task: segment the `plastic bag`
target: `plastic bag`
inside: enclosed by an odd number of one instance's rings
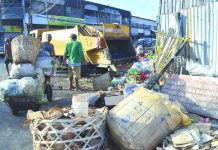
[[[37,85],[35,80],[31,77],[25,77],[21,79],[18,81],[19,88],[24,92],[22,93],[26,96],[33,96],[37,90]]]
[[[141,85],[134,83],[132,84],[130,84],[126,86],[123,90],[124,96],[126,97],[132,94],[132,92],[133,94],[135,90],[141,86]]]
[[[112,87],[117,87],[117,85],[122,84],[125,82],[126,77],[124,76],[120,78],[113,78],[112,82],[111,80]]]
[[[189,71],[190,75],[203,76],[213,76],[214,74],[214,70],[212,69],[208,66],[202,65],[198,63],[186,62],[186,69]]]
[[[130,69],[132,70],[136,70],[140,72],[142,71],[142,64],[138,62],[137,62],[135,63],[134,63]]]
[[[14,79],[17,79],[21,77],[25,77],[30,76],[31,78],[34,74],[34,66],[31,64],[17,64],[19,65],[13,64],[10,72],[10,77]]]
[[[1,101],[4,101],[4,98],[7,96],[20,96],[24,93],[23,92],[20,88],[18,84],[18,80],[17,79],[14,79],[10,80],[5,80],[1,82],[0,83],[0,97]]]
[[[50,69],[54,67],[53,62],[53,58],[51,57],[38,57],[36,61],[36,64],[35,65],[37,68]]]

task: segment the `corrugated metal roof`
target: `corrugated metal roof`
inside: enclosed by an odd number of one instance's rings
[[[181,27],[182,35],[185,37],[189,37],[191,41],[190,46],[191,46],[189,50],[188,49],[189,54],[188,55],[194,60],[198,59],[199,60],[197,61],[203,65],[208,65],[209,67],[214,69],[214,75],[218,76],[218,40],[218,2],[212,1],[214,0],[205,1],[199,6],[198,7],[199,3],[193,3],[197,1],[195,0],[190,0],[190,3],[186,4],[189,6],[195,6],[193,7],[187,7],[187,9],[177,9],[177,12],[173,12],[169,11],[168,13],[163,13],[163,11],[160,12],[162,12],[159,19],[159,29],[162,31],[166,32],[171,28],[175,28],[178,32],[178,26],[176,20],[176,16],[179,14],[181,18],[181,22],[182,26]],[[176,10],[175,9],[172,5],[172,10]],[[183,6],[181,2],[179,7]],[[162,6],[162,10],[166,6]],[[183,0],[178,1],[182,2]]]

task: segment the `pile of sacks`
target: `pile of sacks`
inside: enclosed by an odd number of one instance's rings
[[[49,55],[45,55],[48,57],[40,57],[44,52],[40,52],[40,43],[38,39],[29,36],[25,36],[21,35],[21,36],[15,38],[12,42],[12,52],[13,62],[12,67],[10,73],[10,79],[0,82],[0,101],[4,101],[6,97],[19,96],[34,96],[40,98],[38,99],[42,98],[44,89],[44,75],[46,72],[49,76],[50,75],[54,67],[53,63],[53,59]]]
[[[143,87],[143,85],[145,82],[151,75],[153,71],[153,59],[151,58],[144,58],[139,62],[135,62],[132,66],[127,72],[124,76],[121,76],[117,78],[113,78],[112,82],[111,83],[113,88],[118,88],[118,89],[123,91],[124,96],[127,96],[133,93],[135,90],[136,89],[141,86]]]

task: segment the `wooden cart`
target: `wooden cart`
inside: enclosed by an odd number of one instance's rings
[[[6,97],[6,101],[8,102],[11,109],[13,115],[18,115],[19,111],[23,111],[28,110],[30,109],[34,111],[38,111],[40,106],[40,104],[38,102],[36,97],[32,96],[9,96],[11,97]]]

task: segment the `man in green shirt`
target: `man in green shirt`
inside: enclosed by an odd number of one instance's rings
[[[70,37],[72,41],[68,43],[67,44],[64,52],[63,63],[67,62],[66,61],[66,58],[70,59],[69,60],[68,64],[69,74],[70,85],[69,88],[71,91],[74,87],[75,88],[73,85],[73,79],[75,79],[76,87],[76,90],[79,90],[79,79],[81,76],[81,61],[84,56],[83,50],[81,42],[77,41],[77,36],[76,34],[72,34]]]

